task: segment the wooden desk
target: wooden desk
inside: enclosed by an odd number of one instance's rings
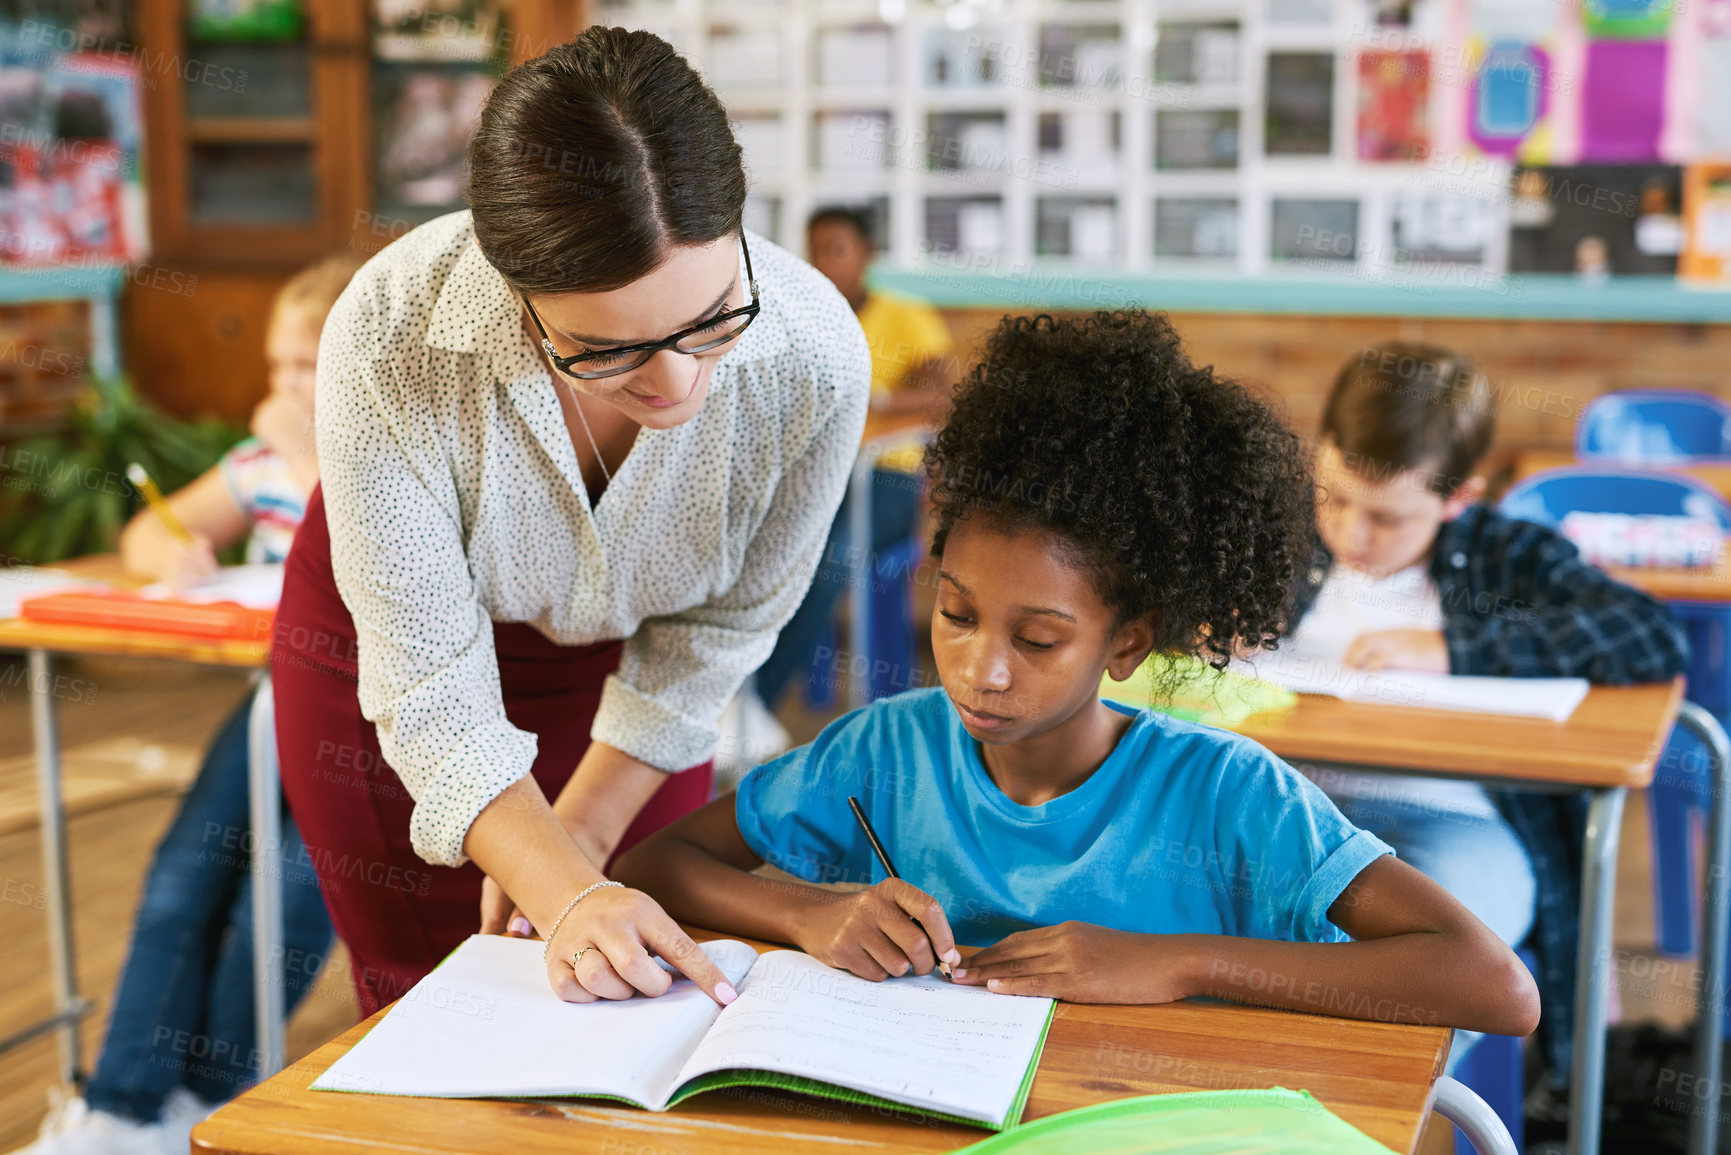
[[[1662,600],[1680,602],[1731,603],[1731,547],[1722,547],[1718,560],[1709,565],[1697,567],[1636,567],[1606,566],[1604,571],[1618,581],[1634,587]]]
[[[594,1151],[759,1155],[763,1153],[948,1151],[978,1141],[991,1132],[757,1088],[712,1092],[662,1114],[595,1101],[442,1100],[310,1091],[308,1084],[365,1035],[378,1014],[216,1111],[192,1132],[192,1151],[244,1155],[313,1155],[371,1148],[462,1153],[486,1150],[568,1153]],[[1447,1052],[1450,1032],[1442,1028],[1390,1025],[1229,1005],[1188,1002],[1156,1007],[1059,1005],[1023,1117],[1028,1120],[1110,1099],[1165,1092],[1282,1086],[1310,1090],[1327,1108],[1396,1151],[1413,1151]],[[695,929],[698,939],[718,937]]]
[[[0,650],[24,651],[28,657],[50,951],[56,1009],[46,1020],[0,1044],[9,1047],[51,1026],[59,1029],[62,1078],[70,1085],[81,1075],[78,1021],[90,1006],[78,995],[71,928],[70,897],[53,658],[57,655],[146,657],[222,666],[262,668],[268,663],[270,639],[245,642],[204,639],[132,630],[67,625],[0,618]],[[282,1029],[280,878],[269,856],[255,855],[253,870],[255,923],[255,992],[258,997],[259,1049],[280,1064]],[[248,788],[253,800],[253,846],[275,845],[260,834],[278,827],[281,806],[275,791],[256,788],[267,766],[274,776],[274,759],[253,758]],[[126,573],[117,554],[77,558],[54,566],[78,577],[126,587],[146,584]]]
[[[1626,789],[1646,787],[1674,724],[1680,721],[1698,733],[1716,761],[1703,903],[1702,994],[1697,1026],[1697,1059],[1711,1095],[1691,1122],[1691,1151],[1707,1155],[1715,1149],[1729,885],[1725,873],[1731,866],[1731,773],[1718,724],[1696,704],[1683,702],[1683,678],[1664,684],[1593,688],[1566,722],[1383,706],[1304,694],[1290,711],[1251,717],[1237,729],[1294,764],[1391,773],[1415,772],[1480,780],[1488,785],[1585,790],[1591,797],[1584,852],[1569,1150],[1577,1155],[1597,1155],[1601,1122],[1607,997],[1617,850]]]
[[[1684,684],[1680,677],[1671,682],[1627,687],[1594,686],[1567,722],[1357,703],[1305,693],[1292,710],[1253,716],[1236,728],[1290,762],[1318,762],[1504,781],[1557,784],[1568,787],[1645,787],[1679,710]]]

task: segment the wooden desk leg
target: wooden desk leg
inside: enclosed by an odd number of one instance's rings
[[[1713,757],[1712,773],[1708,777],[1711,801],[1707,822],[1707,881],[1702,896],[1701,983],[1696,1030],[1696,1073],[1709,1090],[1705,1100],[1697,1104],[1691,1122],[1689,1150],[1697,1155],[1713,1155],[1716,1149],[1721,1086],[1721,1067],[1727,940],[1731,932],[1731,808],[1731,749],[1724,731],[1713,715],[1694,702],[1683,702],[1677,723],[1694,731]]]
[[[872,442],[862,447],[856,459],[850,481],[849,561],[853,580],[849,591],[851,620],[848,643],[853,654],[845,655],[842,664],[848,709],[856,709],[865,705],[868,699],[869,655],[872,647],[871,586],[873,571],[872,540],[873,536],[872,507],[874,472],[882,448]],[[852,674],[856,658],[866,660],[866,673],[858,680]]]
[[[283,1067],[285,1034],[284,937],[281,865],[282,829],[272,690],[268,673],[255,687],[248,725],[248,792],[252,844],[251,861],[254,994],[256,1039],[260,1082],[270,1077]]]
[[[51,655],[44,649],[30,649],[28,656],[33,731],[38,779],[42,855],[47,904],[51,976],[59,1025],[62,1081],[74,1086],[82,1085],[81,1056],[78,1019],[82,1004],[77,992],[65,817],[61,787],[61,763]]]
[[[1571,1080],[1568,1149],[1571,1155],[1598,1155],[1602,1117],[1608,982],[1617,856],[1626,790],[1620,787],[1594,791],[1587,821],[1582,871],[1581,928],[1578,947],[1575,1010],[1574,1068]]]

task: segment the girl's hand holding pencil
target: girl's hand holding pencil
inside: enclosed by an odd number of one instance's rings
[[[962,961],[942,907],[935,899],[904,880],[891,877],[865,890],[837,894],[814,908],[802,926],[796,945],[820,961],[873,982],[908,974],[929,975],[942,961],[954,966]]]

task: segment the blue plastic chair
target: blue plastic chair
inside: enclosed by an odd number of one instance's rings
[[[1694,832],[1709,798],[1706,752],[1694,736],[1680,728],[1673,731],[1647,794],[1653,848],[1655,921],[1658,950],[1669,955],[1689,955],[1696,949],[1697,876]],[[1662,473],[1614,471],[1577,467],[1540,473],[1511,488],[1499,506],[1505,514],[1555,528],[1570,511],[1714,517],[1723,533],[1731,533],[1731,507],[1714,491],[1689,477]],[[1731,630],[1731,606],[1714,603],[1671,602],[1669,608],[1686,633],[1691,651],[1687,676],[1687,696],[1725,723],[1731,718],[1731,676],[1726,659],[1727,637]]]
[[[1684,391],[1643,390],[1609,393],[1598,398],[1586,407],[1576,426],[1576,457],[1584,462],[1671,466],[1703,461],[1731,459],[1731,406],[1713,396]]]

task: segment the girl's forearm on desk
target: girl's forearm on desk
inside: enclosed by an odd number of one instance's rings
[[[1329,944],[1284,942],[1208,935],[1189,936],[1186,952],[1189,994],[1381,1022],[1447,1026],[1518,1036],[1529,1034],[1538,1024],[1537,994],[1522,964],[1503,948],[1500,952],[1443,931],[1409,933],[1371,941]]]

